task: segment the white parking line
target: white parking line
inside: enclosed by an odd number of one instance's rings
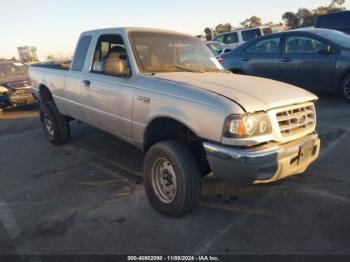
[[[24,261],[33,261],[42,262],[41,258],[37,254],[33,247],[29,241],[23,241],[21,238],[22,232],[20,227],[15,217],[11,211],[9,207],[1,195],[0,196],[0,220],[4,226],[7,232],[9,237],[13,242],[16,246],[16,250],[18,254],[22,259]]]

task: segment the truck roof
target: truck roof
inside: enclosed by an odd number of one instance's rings
[[[105,32],[125,32],[127,33],[133,31],[139,31],[156,32],[169,33],[183,35],[189,35],[180,32],[169,30],[152,28],[134,27],[117,27],[113,28],[107,28],[91,30],[83,32],[82,35],[90,34],[94,34],[97,33],[97,34]]]

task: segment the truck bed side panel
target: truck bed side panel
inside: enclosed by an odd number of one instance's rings
[[[65,89],[65,79],[68,71],[41,67],[30,67],[29,74],[33,84],[33,91],[36,96],[40,97],[39,91],[40,87],[46,86],[50,91],[54,99],[59,111],[63,114],[68,115],[69,109],[64,101],[66,100]]]

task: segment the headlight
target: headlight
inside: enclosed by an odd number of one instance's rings
[[[272,130],[270,121],[268,115],[264,113],[258,113],[260,114],[244,115],[232,115],[227,118],[225,125],[224,136],[230,138],[245,138],[261,136],[271,134]]]

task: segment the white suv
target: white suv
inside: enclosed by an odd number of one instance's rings
[[[270,28],[261,28],[257,27],[259,28],[249,28],[236,30],[229,32],[221,34],[215,37],[214,41],[220,42],[227,45],[229,47],[233,49],[236,48],[246,42],[250,40],[272,32]]]

